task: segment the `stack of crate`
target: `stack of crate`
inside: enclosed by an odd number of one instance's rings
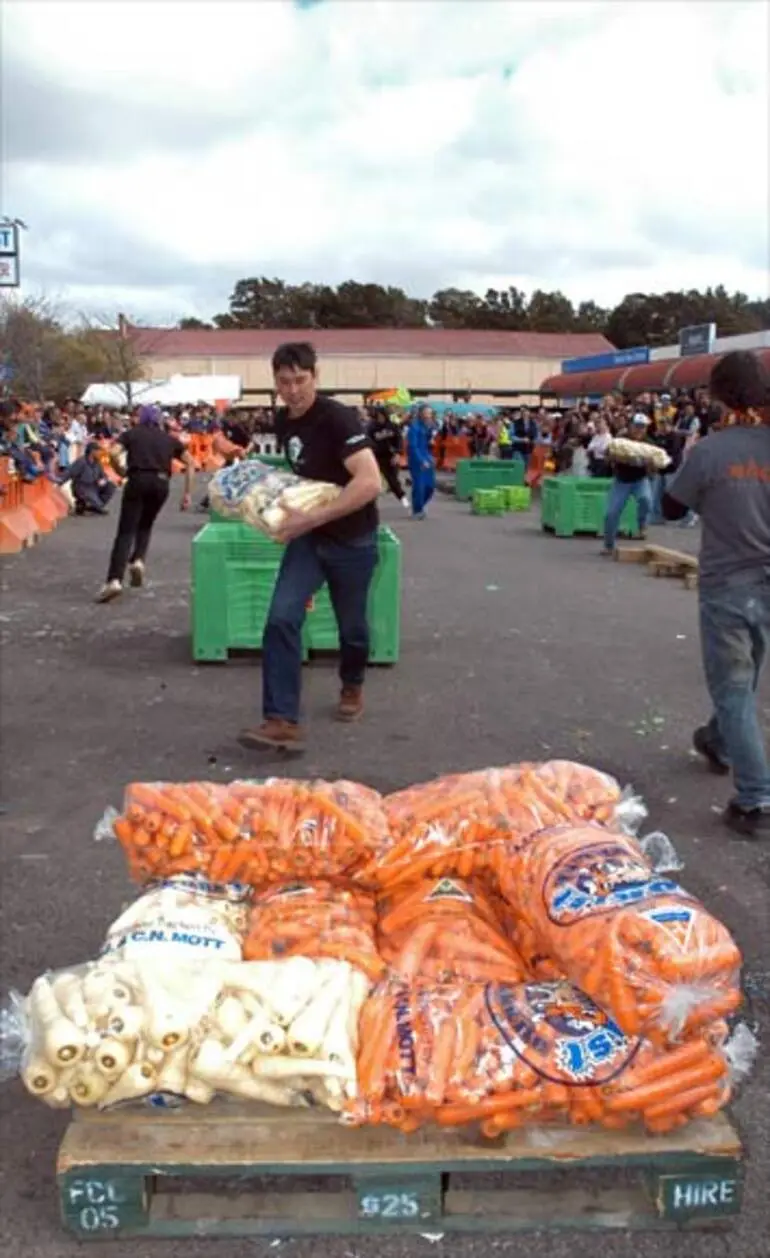
[[[507,511],[516,512],[528,511],[531,506],[531,489],[526,486],[509,486],[502,487],[501,491],[504,496],[505,506]]]
[[[231,650],[261,650],[263,633],[284,548],[246,524],[214,519],[197,534],[192,544],[192,566],[191,597],[193,658],[198,661],[226,661]],[[389,528],[381,527],[378,536],[379,560],[370,594],[369,615],[371,638],[370,664],[396,664],[400,647],[401,553],[399,540]],[[336,651],[339,647],[338,633],[328,588],[324,586],[310,606],[303,633],[303,658],[315,651]]]
[[[505,514],[506,508],[505,490],[500,488],[492,489],[474,489],[472,497],[472,512],[477,515],[497,516]]]

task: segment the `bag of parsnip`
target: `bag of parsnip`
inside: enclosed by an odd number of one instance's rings
[[[53,1107],[112,1105],[147,1098],[177,1097],[205,1104],[218,1092],[279,1105],[322,1104],[339,1111],[355,1094],[359,1012],[370,986],[366,977],[345,962],[297,957],[275,962],[242,962],[241,949],[247,923],[247,893],[242,887],[218,887],[193,878],[175,878],[143,895],[110,927],[100,960],[38,978],[25,998],[14,992],[0,1014],[0,1078],[20,1076],[28,1091]]]
[[[286,510],[308,511],[332,502],[342,491],[332,484],[302,478],[286,470],[278,469],[252,459],[222,469],[213,477],[209,487],[211,507],[220,514],[240,521],[268,534],[274,533],[281,526]]]

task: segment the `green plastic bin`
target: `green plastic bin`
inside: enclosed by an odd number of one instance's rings
[[[246,525],[229,521],[213,521],[203,527],[192,542],[191,623],[193,658],[199,662],[224,662],[231,650],[260,650],[284,547]],[[401,546],[391,529],[382,526],[378,533],[379,561],[370,593],[369,614],[371,637],[370,664],[396,664],[400,651]],[[308,611],[303,632],[303,659],[307,659],[310,651],[334,651],[339,649],[338,632],[326,586],[317,595]]]
[[[558,537],[569,537],[579,534],[600,534],[603,530],[607,500],[612,480],[607,478],[575,477],[564,475],[546,478],[543,483],[541,497],[541,523],[543,530],[552,532]],[[620,519],[619,534],[632,536],[638,533],[638,515],[635,499],[629,499]]]
[[[459,460],[457,464],[455,486],[455,496],[462,501],[471,501],[475,489],[494,489],[506,486],[523,486],[526,468],[523,460],[515,458],[510,460],[488,459],[469,459]]]
[[[527,486],[506,486],[501,491],[504,496],[505,507],[507,511],[517,512],[528,511],[531,506],[531,489]]]
[[[475,489],[472,498],[472,510],[475,515],[498,516],[503,515],[506,510],[505,490],[501,487],[491,489]]]

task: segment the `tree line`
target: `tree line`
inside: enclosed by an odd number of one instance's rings
[[[117,320],[81,318],[74,326],[67,322],[53,304],[43,299],[30,298],[22,301],[12,298],[0,299],[0,392],[35,401],[57,400],[80,397],[90,383],[109,382],[121,384],[127,397],[131,394],[131,383],[143,379],[144,365],[130,338],[119,336]]]
[[[179,328],[280,329],[422,328],[426,327],[566,333],[603,333],[618,349],[642,345],[658,346],[676,343],[680,328],[714,321],[721,337],[770,328],[770,299],[751,299],[742,292],[729,293],[722,285],[701,291],[672,291],[660,294],[631,293],[611,309],[590,300],[575,305],[563,292],[537,289],[529,295],[517,288],[488,289],[484,295],[456,288],[441,289],[429,299],[412,298],[402,288],[349,280],[337,286],[307,283],[294,285],[280,279],[263,276],[238,280],[229,299],[229,309],[208,323],[191,317],[180,321]]]

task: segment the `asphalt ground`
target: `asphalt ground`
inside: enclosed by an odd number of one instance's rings
[[[648,801],[651,827],[667,831],[685,862],[684,883],[732,927],[745,953],[751,1015],[768,1031],[770,845],[736,841],[723,832],[718,815],[730,786],[707,775],[689,750],[691,729],[707,715],[698,654],[697,595],[672,580],[653,580],[637,567],[601,560],[595,539],[557,540],[540,532],[537,513],[479,519],[452,499],[438,498],[425,523],[412,523],[392,500],[383,513],[402,538],[404,550],[403,656],[396,668],[371,670],[365,724],[349,729],[330,720],[337,689],[333,665],[313,664],[304,675],[311,741],[298,774],[354,777],[386,791],[445,772],[534,758],[565,757],[593,763],[636,787]],[[179,513],[171,503],[160,519],[153,545],[150,585],[105,608],[91,602],[103,578],[115,519],[71,519],[34,549],[4,562],[2,570],[2,799],[9,811],[2,821],[1,984],[25,991],[39,972],[95,956],[107,925],[132,895],[116,845],[93,842],[94,827],[107,804],[119,805],[124,782],[133,779],[229,778],[286,770],[283,762],[247,754],[235,742],[236,731],[259,714],[259,667],[251,659],[200,668],[191,662],[188,623],[190,540],[204,519]],[[770,1252],[768,1197],[770,1106],[763,1057],[733,1111],[747,1147],[748,1178],[744,1210],[731,1235],[538,1233],[513,1238],[449,1239],[432,1247],[479,1258],[494,1251],[534,1258],[724,1258],[730,1245],[741,1258],[766,1258]],[[60,1228],[54,1178],[55,1153],[67,1118],[32,1101],[15,1081],[0,1088],[0,1147],[2,1151],[0,1255],[65,1258],[82,1251]],[[268,1249],[269,1242],[195,1240],[180,1242],[93,1242],[87,1253],[142,1258],[155,1249],[174,1258],[245,1258]],[[431,1248],[427,1240],[285,1241],[292,1258],[392,1258]],[[655,531],[664,544],[692,548],[697,536],[674,528]]]

